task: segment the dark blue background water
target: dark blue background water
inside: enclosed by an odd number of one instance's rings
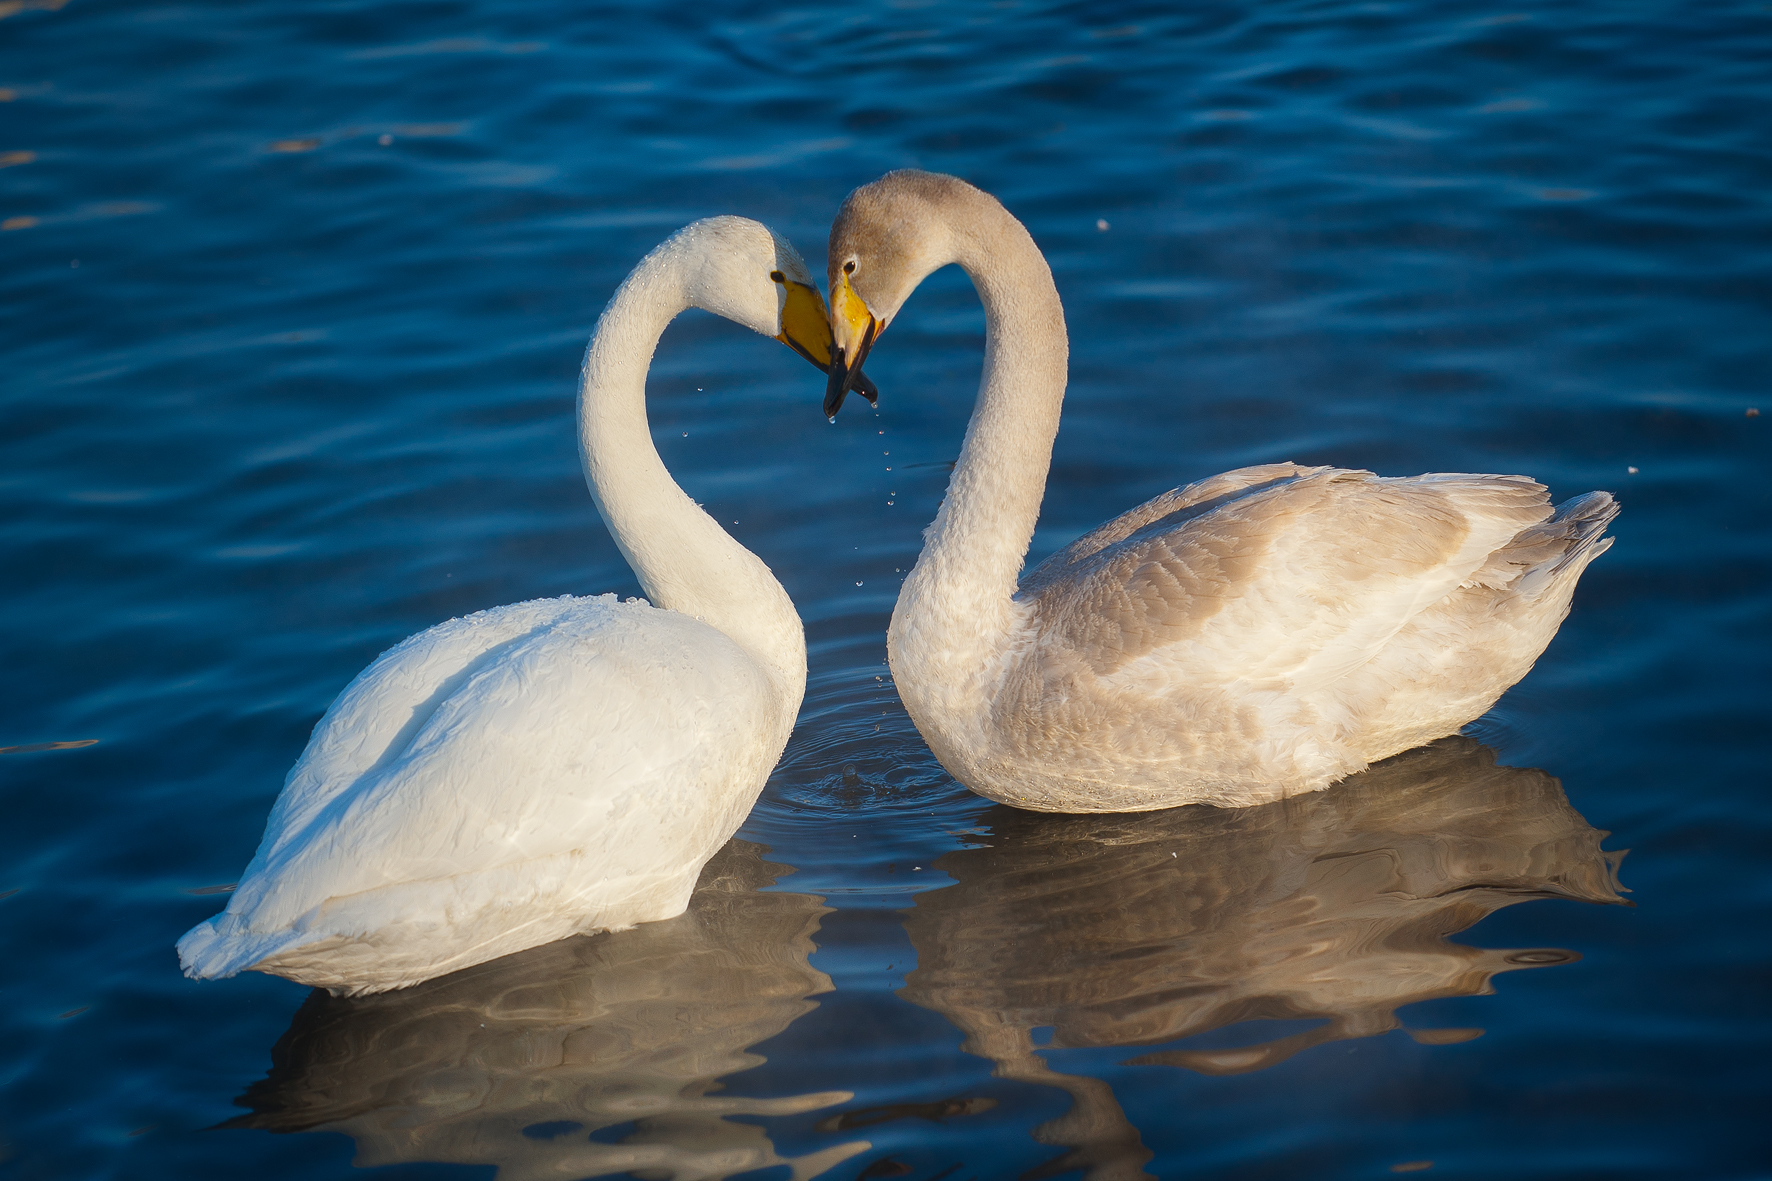
[[[1772,5],[1761,3],[979,4],[608,6],[556,3],[8,3],[0,7],[0,746],[97,739],[85,748],[0,754],[0,1174],[21,1177],[345,1177],[357,1147],[389,1177],[570,1176],[637,1166],[685,1176],[808,1174],[978,1178],[1092,1167],[1094,1177],[1323,1177],[1765,1177],[1768,1022],[1768,435],[1772,425]],[[1034,557],[1170,485],[1257,461],[1532,473],[1562,498],[1598,487],[1621,498],[1616,545],[1584,578],[1572,616],[1533,674],[1471,730],[1514,775],[1520,808],[1573,834],[1527,886],[1496,868],[1532,840],[1453,837],[1362,811],[1352,786],[1266,819],[1161,818],[1109,833],[1039,826],[964,793],[935,766],[884,679],[884,624],[957,449],[981,357],[982,313],[957,271],[927,283],[869,364],[885,398],[824,423],[820,380],[784,349],[699,313],[668,331],[651,380],[654,431],[671,470],[777,571],[807,620],[813,678],[798,733],[742,835],[753,844],[677,926],[567,944],[419,998],[339,1011],[274,977],[196,984],[179,976],[171,943],[222,899],[191,891],[236,880],[284,774],[328,700],[380,649],[450,615],[545,594],[637,591],[582,488],[571,426],[576,366],[594,316],[631,264],[677,226],[719,212],[766,220],[821,264],[827,222],[847,189],[904,164],[955,172],[999,195],[1048,253],[1071,321],[1073,380]],[[1182,996],[1123,1003],[1113,958],[1285,941],[1285,923],[1238,905],[1350,850],[1425,877],[1437,917],[1397,934],[1397,888],[1323,886],[1314,914],[1371,925],[1381,968],[1319,979],[1380,997],[1316,1011],[1225,1003],[1183,1037],[1089,1026],[1196,1003]],[[1435,970],[1541,947],[1546,970],[1440,980]],[[1234,1050],[1337,1033],[1261,1070],[1221,1071]],[[1635,908],[1612,906],[1592,827],[1608,831]],[[1068,857],[1106,872],[1051,886]],[[253,1109],[262,1127],[203,1130]],[[991,1058],[979,1030],[1023,1047]]]

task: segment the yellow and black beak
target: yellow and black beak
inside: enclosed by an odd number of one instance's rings
[[[782,272],[774,271],[770,277],[785,290],[785,301],[781,314],[782,331],[776,338],[799,354],[822,372],[830,373],[832,367],[833,341],[832,329],[823,299],[814,287],[786,278]],[[878,390],[866,376],[857,372],[852,386],[872,403],[877,402]]]
[[[877,403],[877,391],[870,393],[872,383],[866,380],[860,369],[868,353],[883,328],[850,284],[847,271],[839,274],[832,291],[832,322],[833,340],[828,367],[827,387],[823,408],[827,417],[834,417],[851,388],[867,397],[871,404]]]

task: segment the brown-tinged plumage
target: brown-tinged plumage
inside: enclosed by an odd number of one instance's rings
[[[1068,349],[1062,308],[1047,265],[1026,229],[993,198],[955,178],[904,170],[853,192],[833,225],[829,258],[835,350],[828,408],[923,277],[952,261],[967,270],[988,317],[984,374],[962,453],[918,564],[904,583],[888,636],[892,670],[905,706],[943,765],[976,793],[1042,812],[1139,811],[1197,802],[1240,807],[1319,789],[1378,760],[1459,730],[1529,671],[1564,619],[1580,572],[1611,544],[1603,531],[1618,509],[1608,493],[1594,492],[1553,508],[1543,485],[1519,475],[1441,474],[1389,479],[1364,471],[1280,463],[1228,472],[1165,494],[1083,536],[1017,582],[1038,514],[1065,387]]]

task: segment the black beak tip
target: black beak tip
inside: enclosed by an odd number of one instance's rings
[[[828,373],[826,393],[823,404],[823,410],[826,418],[833,418],[840,409],[853,382],[846,364],[843,349],[833,349]]]
[[[852,384],[852,389],[866,399],[871,407],[877,408],[879,396],[879,392],[876,386],[864,373],[859,370],[855,374]]]
[[[853,389],[868,401],[870,406],[878,407],[879,390],[860,368],[874,333],[870,327],[869,338],[858,352],[857,362],[853,367],[848,364],[844,349],[832,348],[823,410],[827,418],[834,418],[841,407],[848,392]]]

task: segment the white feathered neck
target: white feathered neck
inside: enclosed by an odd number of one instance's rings
[[[665,326],[689,307],[703,308],[771,336],[780,331],[778,287],[767,276],[799,257],[760,223],[723,216],[691,224],[652,251],[622,284],[599,320],[583,362],[578,412],[582,464],[595,505],[652,604],[701,619],[740,644],[790,692],[803,684],[806,666],[803,629],[788,594],[762,561],[732,538],[675,483],[659,456],[650,433],[645,404],[645,377]]]

